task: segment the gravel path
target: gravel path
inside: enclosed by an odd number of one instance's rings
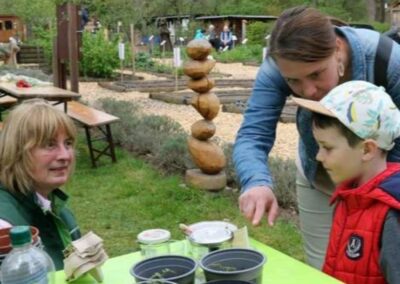
[[[99,98],[110,97],[120,100],[134,101],[141,106],[144,112],[150,114],[165,115],[179,122],[185,130],[190,131],[190,126],[195,122],[202,118],[192,106],[170,104],[148,98],[148,93],[130,92],[119,93],[99,87],[97,83],[87,82],[81,82],[79,88],[82,95],[82,99],[92,103]],[[294,158],[297,145],[298,136],[295,124],[291,123],[285,124],[279,122],[277,130],[277,138],[271,154],[286,158]],[[228,142],[234,142],[235,137],[243,118],[243,114],[237,114],[220,112],[214,121],[217,127],[216,135],[218,138]],[[244,66],[240,63],[228,64],[217,63],[213,71],[221,73],[232,74],[231,78],[250,79],[254,79],[256,75],[258,68],[253,66]],[[155,80],[159,77],[138,72],[137,75],[145,77],[145,80]]]

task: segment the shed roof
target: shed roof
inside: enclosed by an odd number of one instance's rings
[[[267,16],[261,15],[222,15],[218,16],[203,16],[197,17],[194,19],[199,20],[205,20],[224,19],[237,19],[254,20],[267,21],[274,20],[275,20],[279,17],[268,15]]]
[[[0,14],[0,17],[1,19],[6,18],[20,18],[18,16],[9,14],[8,15],[6,14]]]

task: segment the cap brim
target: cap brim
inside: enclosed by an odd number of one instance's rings
[[[333,113],[322,105],[321,105],[319,101],[316,101],[305,99],[292,96],[293,101],[298,105],[313,112],[315,112],[328,116],[332,117],[336,117]]]

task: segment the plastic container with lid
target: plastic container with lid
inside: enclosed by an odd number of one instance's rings
[[[141,251],[142,256],[146,258],[163,255],[170,254],[170,247],[171,235],[169,231],[164,229],[149,229],[142,232],[138,234],[137,239],[140,245]]]
[[[1,267],[0,280],[2,284],[32,283],[39,284],[48,284],[55,283],[55,269],[53,261],[46,252],[32,244],[32,239],[30,227],[26,226],[15,226],[10,231],[10,236],[12,247],[11,251],[4,260]]]

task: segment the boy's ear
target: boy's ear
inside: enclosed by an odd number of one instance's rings
[[[371,160],[378,155],[380,155],[381,151],[381,150],[378,146],[377,142],[375,140],[371,139],[367,139],[362,142],[363,158],[364,161],[367,161]]]

